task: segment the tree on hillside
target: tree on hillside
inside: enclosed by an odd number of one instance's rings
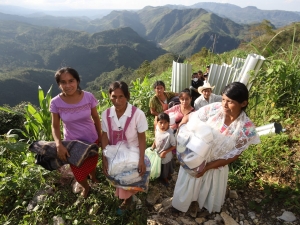
[[[251,26],[250,27],[247,34],[245,35],[245,39],[246,41],[250,41],[257,38],[257,37],[261,36],[265,34],[273,35],[276,33],[274,32],[275,26],[268,20],[263,20],[260,24],[256,24]]]
[[[147,60],[145,60],[139,67],[136,71],[136,72],[138,76],[139,77],[143,78],[145,75],[149,75],[152,71],[151,70],[150,62]]]

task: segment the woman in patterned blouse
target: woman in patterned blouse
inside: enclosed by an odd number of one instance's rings
[[[249,95],[247,87],[242,83],[238,82],[233,82],[225,87],[222,96],[222,102],[217,102],[207,105],[192,113],[184,117],[179,127],[179,132],[181,125],[187,123],[187,126],[203,123],[211,128],[214,134],[213,138],[218,141],[213,145],[209,154],[208,160],[202,170],[195,173],[195,168],[189,168],[181,162],[181,164],[174,192],[172,203],[173,211],[179,210],[185,213],[188,209],[192,202],[198,202],[200,208],[204,207],[210,212],[219,212],[224,202],[227,185],[228,175],[228,164],[238,159],[242,152],[248,148],[252,144],[256,144],[260,142],[259,138],[254,125],[244,112],[248,104],[248,97]]]

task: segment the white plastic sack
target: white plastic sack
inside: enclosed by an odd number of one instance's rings
[[[124,178],[125,182],[128,182],[128,179],[127,179],[125,174],[122,173],[137,171],[139,159],[139,150],[138,148],[128,147],[126,142],[120,142],[115,145],[109,145],[103,150],[103,154],[107,157],[108,163],[108,174],[113,177],[117,176],[117,175],[122,178]],[[122,176],[120,175],[123,174]]]
[[[170,123],[168,124],[173,125],[175,124],[175,113],[171,112],[170,114],[169,112]]]
[[[115,176],[115,179],[120,181],[121,186],[122,185],[126,185],[137,182],[142,180],[142,178],[137,171],[125,171],[127,172],[123,172]]]

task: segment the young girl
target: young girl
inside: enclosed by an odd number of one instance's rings
[[[155,149],[162,159],[161,172],[160,178],[162,183],[167,187],[169,183],[168,180],[172,179],[171,175],[174,171],[174,164],[173,160],[172,151],[176,148],[176,144],[175,137],[171,128],[169,128],[170,119],[168,114],[164,113],[160,113],[157,117],[157,123],[155,135],[155,140],[152,146],[153,149]]]
[[[189,89],[183,89],[179,94],[179,96],[180,104],[174,106],[169,109],[164,111],[166,113],[170,116],[170,115],[172,112],[175,118],[175,123],[170,125],[171,128],[176,132],[177,129],[179,124],[184,116],[194,111],[194,108],[191,106],[192,96]]]

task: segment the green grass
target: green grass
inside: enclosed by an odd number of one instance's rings
[[[260,208],[268,205],[277,206],[284,205],[285,208],[299,213],[300,207],[300,166],[298,149],[291,148],[295,143],[291,142],[291,136],[285,133],[277,134],[262,136],[260,145],[252,146],[244,152],[238,160],[230,165],[229,186],[232,188],[247,190],[250,192],[257,191],[257,196],[260,192],[264,197],[263,201],[259,204],[254,201],[249,202],[249,207],[259,211]]]

